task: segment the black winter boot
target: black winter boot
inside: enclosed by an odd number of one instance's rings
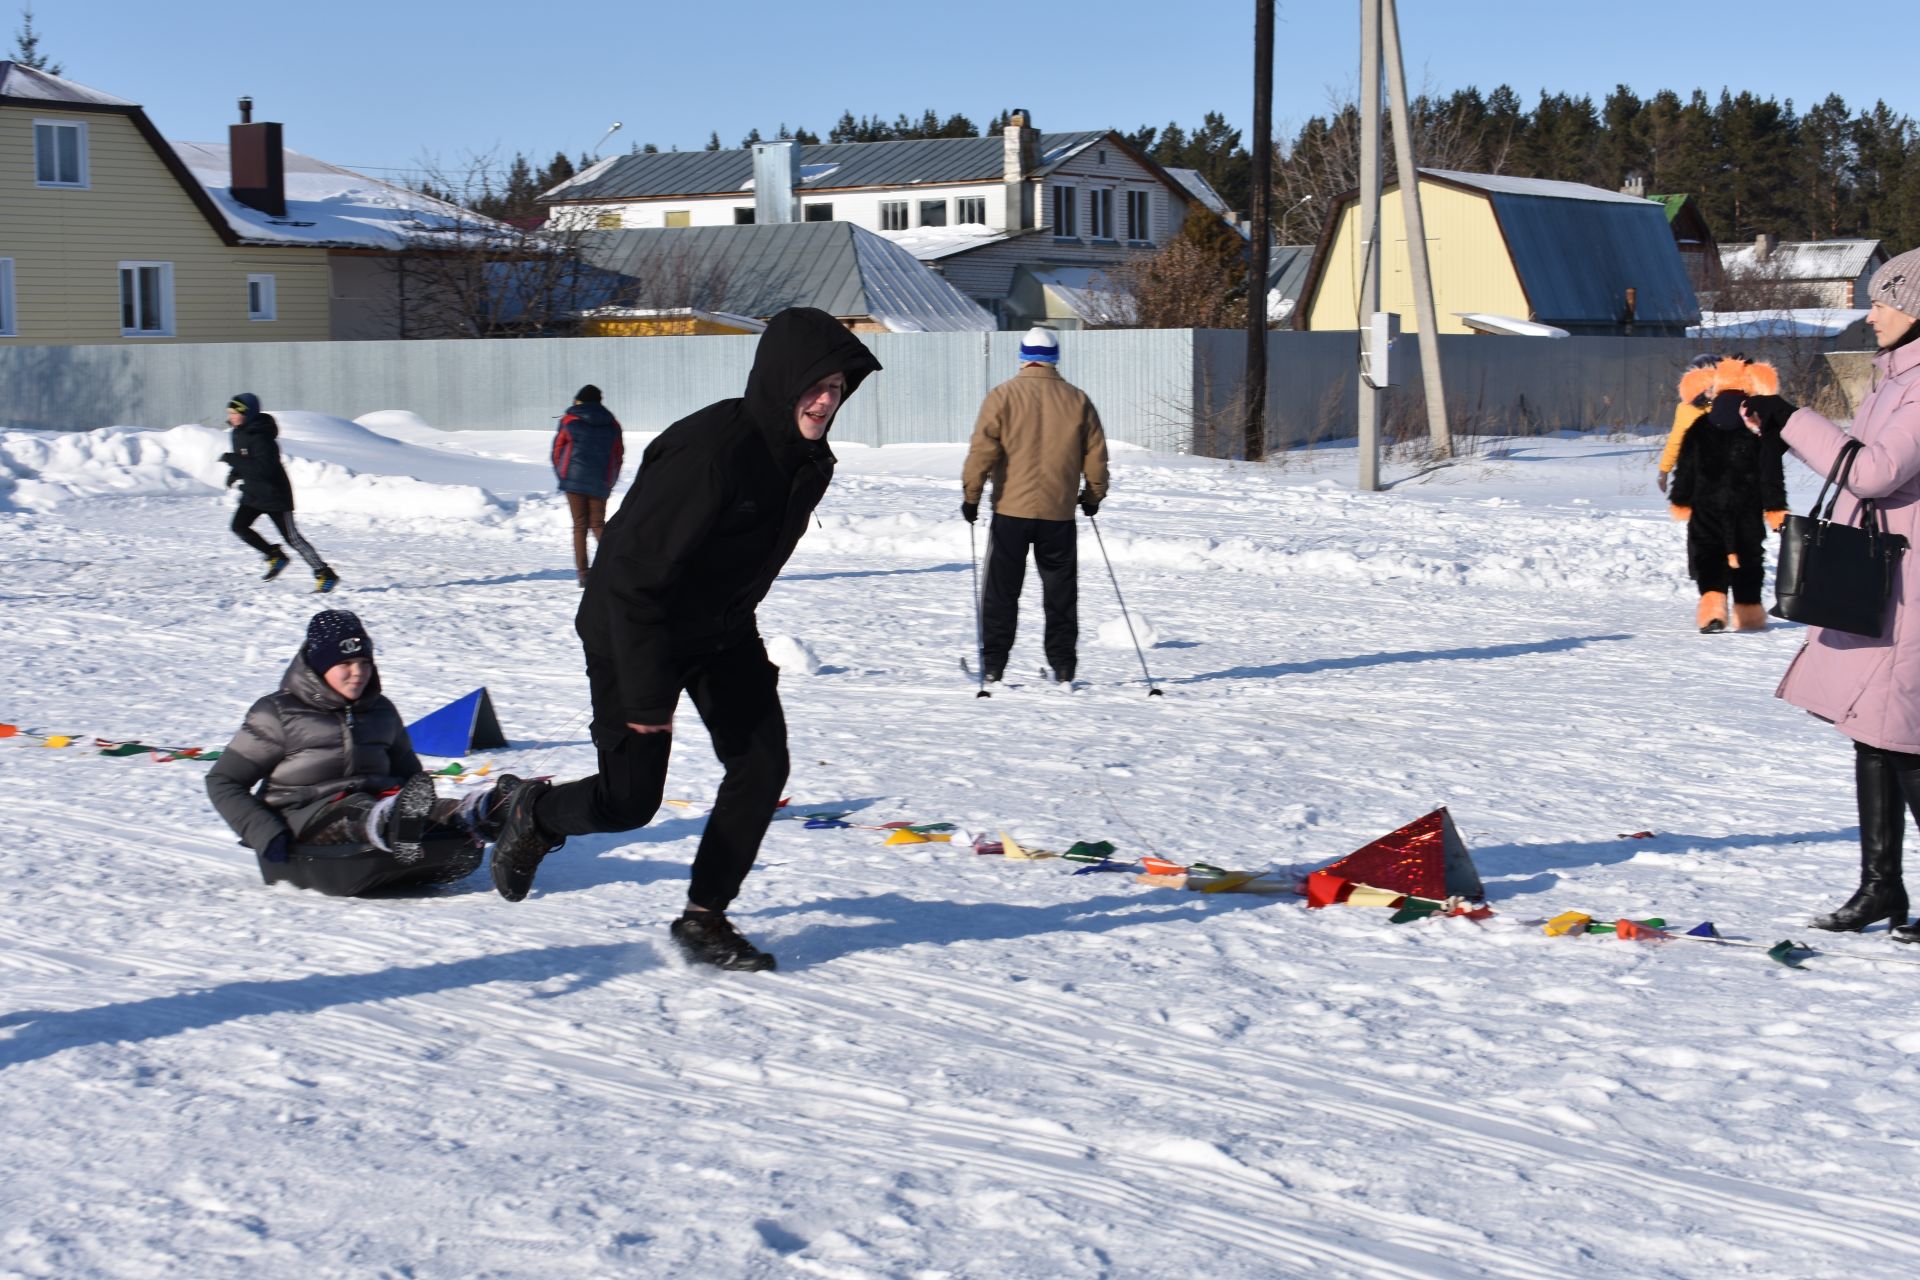
[[[509,901],[520,902],[531,889],[537,869],[544,856],[564,843],[564,838],[553,838],[540,828],[535,817],[537,802],[551,789],[551,783],[543,778],[522,783],[513,793],[490,860],[491,875],[497,891]]]
[[[437,797],[433,776],[422,772],[414,775],[400,788],[385,813],[380,835],[381,841],[399,862],[410,864],[418,862],[424,854],[422,844],[431,811]]]
[[[483,815],[473,823],[474,836],[482,843],[491,843],[499,839],[503,829],[515,794],[523,784],[523,780],[515,774],[501,774],[487,794]]]
[[[1906,819],[1906,791],[1910,786],[1920,792],[1920,774],[1909,778],[1896,768],[1892,753],[1856,745],[1856,782],[1861,831],[1861,885],[1841,908],[1812,920],[1811,927],[1834,932],[1859,932],[1884,919],[1892,925],[1906,924],[1909,903],[1902,879],[1902,845]]]
[[[722,912],[689,910],[670,926],[671,935],[688,961],[733,971],[762,971],[776,969],[775,957],[757,948],[737,931]]]

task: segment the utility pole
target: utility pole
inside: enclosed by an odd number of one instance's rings
[[[1418,184],[1418,171],[1412,143],[1409,109],[1395,0],[1374,0],[1384,5],[1382,22],[1394,139],[1416,313],[1431,449],[1435,458],[1450,458],[1452,452],[1438,345],[1437,321]]]
[[[1361,258],[1357,324],[1359,340],[1364,348],[1373,316],[1379,309],[1380,298],[1381,128],[1381,0],[1360,0],[1361,18],[1359,220]],[[1381,421],[1381,391],[1369,379],[1369,363],[1363,360],[1357,382],[1359,474],[1358,489],[1371,492],[1379,490],[1379,437]]]
[[[1251,237],[1246,286],[1247,330],[1246,418],[1243,436],[1243,452],[1248,461],[1258,461],[1265,453],[1268,331],[1267,302],[1270,253],[1271,162],[1272,142],[1271,111],[1275,0],[1255,0],[1253,131],[1251,151]]]

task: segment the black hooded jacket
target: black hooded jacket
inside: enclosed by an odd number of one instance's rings
[[[295,509],[291,484],[282,464],[277,445],[277,423],[271,415],[260,412],[257,399],[250,393],[244,393],[235,400],[250,406],[241,424],[230,430],[231,450],[220,458],[230,466],[229,486],[238,481],[242,503],[263,512],[289,512]]]
[[[1782,462],[1778,450],[1767,447],[1739,421],[1737,403],[1730,408],[1718,407],[1702,415],[1686,433],[1666,497],[1672,505],[1708,512],[1753,517],[1788,507]]]
[[[756,608],[793,551],[832,476],[835,460],[825,440],[806,441],[794,420],[801,393],[835,372],[844,373],[850,395],[880,363],[842,323],[817,308],[793,308],[774,315],[758,345],[744,397],[716,402],[673,424],[646,448],[639,474],[606,527],[575,622],[591,667],[615,673],[627,723],[666,724],[678,699],[685,660],[745,641],[757,634]]]

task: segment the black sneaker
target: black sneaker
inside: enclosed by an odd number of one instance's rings
[[[1001,683],[1004,676],[1004,662],[996,665],[990,664],[984,667],[984,679],[986,683]]]
[[[523,786],[523,780],[515,774],[501,774],[489,791],[483,816],[473,824],[473,831],[476,838],[483,843],[492,843],[498,840],[504,827],[514,794]]]
[[[417,863],[423,855],[422,843],[431,811],[436,799],[434,780],[430,774],[423,772],[414,775],[400,788],[386,814],[381,834],[382,841],[397,860],[406,864]]]
[[[1053,669],[1053,676],[1056,683],[1063,684],[1071,684],[1075,677],[1075,668],[1071,665],[1057,666]]]
[[[339,583],[339,577],[329,568],[324,568],[316,574],[314,593],[332,593]]]
[[[740,934],[722,913],[689,911],[673,922],[670,928],[671,935],[688,961],[734,971],[773,971],[777,966],[774,956],[758,949]]]
[[[290,559],[283,548],[276,546],[268,557],[268,567],[263,576],[263,581],[270,581],[276,578],[290,563]]]
[[[553,839],[540,829],[534,815],[538,801],[552,786],[546,779],[535,779],[521,784],[512,794],[490,861],[491,875],[497,891],[507,900],[516,902],[524,899],[531,888],[537,868],[546,854],[562,845],[565,839]]]

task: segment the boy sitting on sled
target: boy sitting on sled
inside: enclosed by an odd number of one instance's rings
[[[422,770],[398,711],[381,692],[371,639],[354,612],[328,609],[311,618],[305,641],[281,679],[279,690],[256,701],[208,776],[207,790],[217,811],[259,858],[263,878],[344,897],[372,890],[458,880],[476,869],[520,780],[505,774],[491,789],[462,800],[436,798],[433,778]]]

